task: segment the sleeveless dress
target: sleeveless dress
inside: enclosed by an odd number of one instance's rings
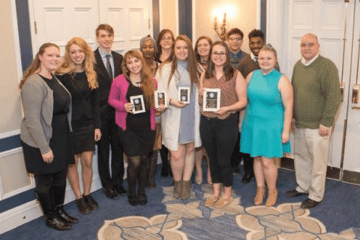
[[[283,153],[291,153],[290,141],[284,144],[281,141],[281,135],[283,130],[284,116],[284,107],[282,101],[281,94],[278,88],[278,83],[282,75],[280,72],[275,69],[267,75],[263,75],[261,70],[256,70],[254,71],[248,86],[248,103],[242,125],[240,151],[251,155],[251,157],[256,157],[261,156],[269,158],[279,158],[283,157]]]

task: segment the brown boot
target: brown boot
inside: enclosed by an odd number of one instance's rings
[[[174,184],[173,197],[175,198],[179,198],[181,197],[182,187],[182,181],[175,181],[174,179]]]
[[[259,186],[261,187],[257,187],[257,191],[256,195],[254,199],[254,205],[256,205],[257,206],[262,204],[263,202],[264,197],[265,193],[265,187],[263,186]]]
[[[181,198],[184,200],[187,200],[190,196],[190,192],[192,185],[191,187],[191,182],[190,180],[188,181],[183,181],[182,184]]]
[[[269,190],[268,188],[268,198],[265,205],[268,207],[270,207],[276,204],[277,200],[277,197],[278,193],[276,188],[272,190]]]

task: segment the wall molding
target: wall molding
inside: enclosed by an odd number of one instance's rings
[[[0,158],[3,157],[18,153],[22,152],[22,147],[17,147],[19,148],[16,148],[2,152],[0,152]]]
[[[43,213],[38,202],[39,201],[34,200],[21,205],[15,208],[13,208],[0,214],[0,234],[2,234],[13,229],[31,221],[43,216]],[[65,200],[65,204],[66,204],[75,200],[75,196],[69,184],[67,184]],[[93,179],[92,187],[91,188],[91,192],[97,191],[102,188],[99,176]]]
[[[20,135],[20,129],[17,129],[15,130],[3,133],[0,134],[0,140],[3,139],[11,137],[18,135]]]

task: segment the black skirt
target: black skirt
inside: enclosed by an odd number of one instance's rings
[[[85,151],[93,151],[95,150],[95,146],[94,131],[95,130],[94,125],[94,121],[92,120],[89,120],[85,121],[77,121],[72,123],[73,131],[72,135],[74,146],[74,148],[75,154],[79,154]]]
[[[54,159],[52,163],[45,163],[43,160],[42,155],[39,148],[32,147],[21,141],[21,145],[22,145],[27,172],[35,174],[46,174],[58,172],[68,167],[69,164],[75,164],[73,146],[69,128],[68,119],[66,113],[53,116],[52,125],[53,130],[52,133],[52,137],[49,144],[54,156]]]

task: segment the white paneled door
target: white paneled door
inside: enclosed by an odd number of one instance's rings
[[[281,69],[290,77],[291,77],[294,64],[300,59],[300,40],[303,35],[310,32],[314,33],[318,36],[320,45],[320,54],[332,60],[338,67],[343,99],[336,118],[333,135],[330,155],[329,166],[340,170],[337,175],[340,180],[355,182],[359,180],[354,181],[354,176],[360,175],[360,105],[352,104],[353,86],[357,87],[356,83],[360,84],[359,73],[359,58],[360,2],[357,0],[285,0],[282,1],[275,1],[280,6],[284,6],[283,17],[283,22],[285,26],[283,33],[284,42],[282,50],[286,56],[280,56],[280,59],[286,59],[285,68]],[[271,27],[266,31],[271,31]]]
[[[126,51],[133,48],[139,48],[139,40],[152,32],[152,21],[150,17],[152,15],[149,11],[152,5],[151,0],[30,0],[30,9],[33,49],[35,53],[44,42],[53,42],[60,46],[62,55],[64,52],[64,47],[69,39],[74,36],[79,36],[85,39],[94,50],[97,46],[95,32],[96,27],[101,23],[108,23],[114,28],[115,34],[113,49],[123,54]]]

